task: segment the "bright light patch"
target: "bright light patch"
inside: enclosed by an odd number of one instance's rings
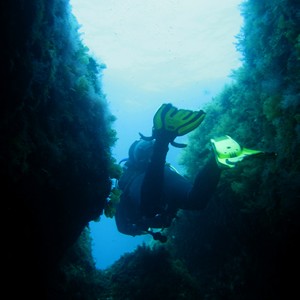
[[[110,1],[88,0],[72,0],[73,11],[82,27],[83,39],[93,53],[103,61],[108,67],[106,72],[116,73],[129,83],[143,87],[147,90],[163,90],[167,88],[173,88],[201,80],[227,77],[232,69],[236,68],[240,65],[239,56],[235,49],[235,37],[239,32],[242,21],[238,7],[240,1],[234,0],[227,1],[213,0],[209,1],[189,0],[150,0],[146,1],[134,0]]]

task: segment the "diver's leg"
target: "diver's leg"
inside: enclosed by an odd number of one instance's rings
[[[168,141],[157,139],[154,144],[153,152],[150,163],[147,168],[141,189],[141,211],[142,215],[148,217],[152,217],[159,212],[162,197],[164,180],[164,170],[167,152],[168,152]]]
[[[208,161],[206,165],[200,170],[195,179],[192,190],[189,192],[188,200],[183,208],[197,210],[205,209],[216,188],[220,178],[221,170],[218,166],[214,157],[212,155]]]

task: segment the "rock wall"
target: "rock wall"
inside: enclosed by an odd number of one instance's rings
[[[87,47],[81,43],[76,19],[71,15],[69,1],[65,0],[13,0],[1,3],[2,52],[1,59],[1,98],[0,129],[1,139],[0,164],[2,195],[1,200],[4,205],[5,256],[7,280],[12,286],[9,293],[34,294],[45,285],[46,278],[68,247],[73,244],[89,221],[98,218],[102,212],[107,197],[110,191],[109,169],[113,163],[110,150],[115,140],[115,132],[110,128],[114,118],[108,111],[105,97],[101,87],[101,76],[104,66],[89,55]]]

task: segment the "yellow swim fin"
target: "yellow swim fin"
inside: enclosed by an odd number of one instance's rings
[[[169,103],[170,104],[163,104],[157,111],[154,116],[153,121],[153,128],[151,137],[147,137],[140,133],[141,138],[148,140],[159,138],[165,139],[169,141],[173,146],[181,148],[187,146],[184,144],[175,143],[174,139],[178,136],[182,136],[190,132],[196,128],[201,124],[205,117],[205,113],[203,110],[195,111],[188,110],[182,109],[178,109]]]
[[[198,111],[194,111],[182,109],[178,109],[169,103],[170,104],[163,104],[158,110],[155,115],[153,119],[154,130],[164,130],[172,132],[177,136],[181,136],[186,134],[190,132],[199,126],[202,122],[206,114],[202,110]]]
[[[235,167],[235,165],[246,157],[250,155],[264,154],[263,153],[265,152],[258,150],[254,150],[242,147],[234,140],[230,137],[230,136],[226,135],[218,138],[212,139],[210,140],[212,144],[215,155],[217,162],[220,166],[223,166],[231,168]]]

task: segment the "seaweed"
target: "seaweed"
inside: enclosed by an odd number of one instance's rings
[[[6,29],[3,38],[4,50],[2,55],[3,63],[1,70],[3,79],[0,134],[2,138],[0,154],[2,192],[5,203],[4,213],[6,217],[5,224],[13,224],[7,234],[7,256],[12,264],[8,266],[7,273],[13,284],[14,270],[19,270],[20,274],[16,284],[24,285],[24,294],[34,295],[39,292],[30,282],[35,282],[46,291],[47,287],[46,278],[62,257],[67,249],[74,244],[89,221],[96,219],[103,213],[103,209],[111,189],[111,179],[114,161],[110,150],[116,140],[116,133],[112,128],[115,117],[111,115],[101,84],[101,74],[105,65],[91,56],[87,48],[82,42],[78,31],[79,25],[71,12],[69,0],[46,1],[42,0],[30,1],[14,0],[1,5],[2,27]],[[25,280],[28,269],[32,269],[31,277]],[[19,244],[28,246],[19,252]],[[19,236],[15,240],[15,231]],[[11,292],[19,292],[12,288]]]

